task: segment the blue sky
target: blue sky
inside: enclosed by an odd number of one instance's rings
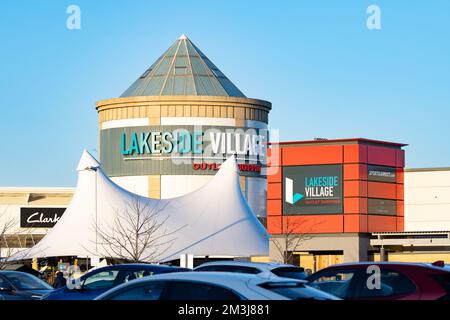
[[[316,137],[337,138],[363,137],[407,143],[407,167],[450,166],[450,35],[450,1],[363,1],[209,1],[83,1],[48,1],[4,1],[0,9],[0,85],[1,129],[0,186],[74,186],[76,182],[75,166],[84,148],[98,156],[98,123],[95,102],[102,99],[117,97],[184,32],[247,96],[271,101],[270,128],[280,128],[281,140],[302,140]],[[366,9],[371,3],[381,7],[382,30],[366,29]],[[66,9],[71,3],[81,7],[81,30],[67,30],[66,25]]]

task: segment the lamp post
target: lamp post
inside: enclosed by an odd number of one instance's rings
[[[95,250],[97,255],[98,253],[98,213],[97,215],[98,209],[98,204],[97,206],[98,199],[97,194],[98,178],[97,180],[98,175],[97,174],[99,166],[91,166],[91,167],[87,167],[86,170],[89,171],[95,172],[95,183],[94,187],[95,201]]]

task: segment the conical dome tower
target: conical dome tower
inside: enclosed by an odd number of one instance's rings
[[[271,103],[263,100],[247,98],[186,35],[182,35],[118,98],[104,100],[97,102],[97,110],[99,114],[100,138],[100,158],[103,170],[117,183],[128,190],[153,198],[171,198],[188,193],[204,185],[217,171],[221,163],[231,154],[236,154],[241,170],[241,185],[249,204],[258,216],[265,217],[266,205],[266,180],[260,171],[266,162],[265,145],[267,134],[268,115],[271,109]]]
[[[174,44],[123,93],[121,97],[142,96],[161,96],[184,95],[212,96],[240,97],[245,98],[245,96],[213,63],[183,34]]]

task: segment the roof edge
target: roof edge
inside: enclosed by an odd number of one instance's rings
[[[216,102],[234,103],[238,103],[254,105],[266,108],[270,111],[272,108],[272,103],[266,100],[256,99],[255,98],[223,96],[210,96],[202,95],[204,96],[194,95],[174,95],[170,96],[136,96],[112,98],[96,101],[96,108],[98,111],[101,107],[108,106],[112,106],[118,104],[130,103],[131,104],[136,103],[149,102],[192,103],[199,102],[203,103],[208,102],[218,103]]]
[[[426,168],[405,168],[404,171],[407,172],[424,172],[441,171],[450,171],[450,167],[430,167]]]
[[[268,142],[268,145],[278,146],[276,145],[285,146],[300,144],[334,144],[343,143],[348,142],[346,143],[365,144],[372,144],[387,145],[395,147],[403,147],[408,146],[408,144],[392,142],[388,141],[379,140],[363,138],[342,138],[338,139],[332,139],[310,140],[289,141],[275,142]]]

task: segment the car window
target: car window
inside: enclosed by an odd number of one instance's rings
[[[3,279],[0,275],[0,288],[9,288],[11,287],[10,283],[7,280]]]
[[[109,298],[108,300],[159,300],[163,292],[167,285],[167,282],[154,282],[154,283],[136,286],[135,287],[127,288]]]
[[[168,300],[240,300],[239,296],[230,290],[216,285],[184,281],[173,281],[170,286],[167,297]]]
[[[360,296],[364,298],[385,297],[395,296],[410,293],[416,290],[415,286],[408,277],[399,272],[390,270],[381,270],[379,285],[377,285],[377,282],[368,278],[373,274],[366,274],[363,279],[361,291]],[[370,286],[367,284],[369,279]]]
[[[124,271],[123,279],[122,283],[128,282],[132,280],[141,278],[145,276],[149,276],[153,275],[153,272],[146,270],[135,270],[131,269],[131,270]]]
[[[319,274],[316,278],[310,278],[311,280],[310,285],[328,293],[329,293],[341,298],[345,298],[350,297],[351,293],[350,291],[350,287],[352,280],[356,274],[356,270],[331,270]]]
[[[240,266],[219,265],[214,265],[210,266],[206,266],[195,269],[195,271],[207,271],[228,272],[243,273],[248,274],[256,274],[261,273],[261,270],[252,267]]]
[[[308,275],[304,272],[304,268],[296,267],[280,267],[278,268],[272,269],[271,272],[280,277],[290,278],[294,279],[298,279],[302,280],[306,278]]]
[[[90,275],[87,276],[83,284],[83,289],[92,290],[102,290],[109,289],[115,286],[115,281],[120,271],[116,270],[110,270],[108,271],[102,271],[89,276]]]
[[[52,290],[53,288],[45,282],[34,276],[26,273],[18,272],[6,272],[3,274],[18,290]]]
[[[439,299],[448,300],[450,300],[450,273],[446,273],[448,274],[438,274],[433,276],[433,277],[440,285],[446,292],[446,294]]]

